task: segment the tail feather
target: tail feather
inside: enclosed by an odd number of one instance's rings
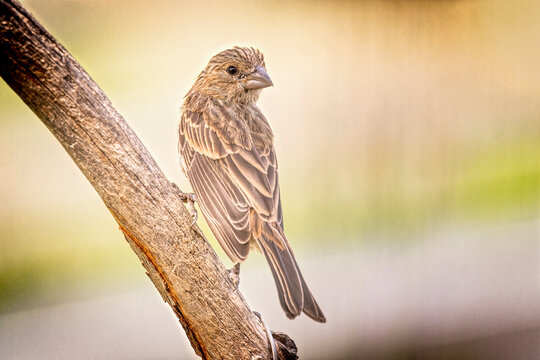
[[[275,281],[279,296],[280,303],[288,318],[292,319],[298,316],[302,312],[304,300],[303,295],[302,283],[292,257],[288,255],[286,250],[282,251],[275,243],[262,239],[260,246],[270,266]]]
[[[326,322],[326,318],[307,286],[301,274],[300,273],[300,277],[302,282],[302,286],[304,297],[304,303],[303,312],[312,319],[318,322],[324,323]]]
[[[300,315],[302,311],[313,320],[324,323],[326,319],[324,315],[307,286],[301,273],[292,251],[282,231],[273,227],[268,224],[267,231],[263,231],[260,238],[256,239],[270,266],[276,285],[281,305],[287,317],[292,319]],[[277,244],[284,245],[279,247]]]

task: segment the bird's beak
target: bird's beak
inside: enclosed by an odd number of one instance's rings
[[[255,71],[248,75],[245,79],[245,89],[249,90],[254,89],[261,89],[266,87],[273,86],[273,83],[265,69],[260,66],[256,66]]]

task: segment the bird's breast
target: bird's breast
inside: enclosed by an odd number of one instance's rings
[[[272,149],[273,145],[273,134],[269,124],[266,118],[258,107],[254,106],[247,106],[245,112],[245,117],[246,125],[249,130],[253,143],[253,144],[258,151],[266,154]]]

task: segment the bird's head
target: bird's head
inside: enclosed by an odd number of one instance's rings
[[[254,104],[257,100],[261,90],[266,87],[274,86],[265,68],[264,56],[260,51],[252,48],[240,47],[234,47],[234,48],[223,51],[212,57],[208,64],[198,77],[194,85],[194,90],[201,92],[208,96],[221,100],[247,104]]]

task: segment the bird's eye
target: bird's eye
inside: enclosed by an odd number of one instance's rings
[[[227,68],[227,72],[232,75],[234,75],[238,73],[238,68],[234,66],[230,66]]]

